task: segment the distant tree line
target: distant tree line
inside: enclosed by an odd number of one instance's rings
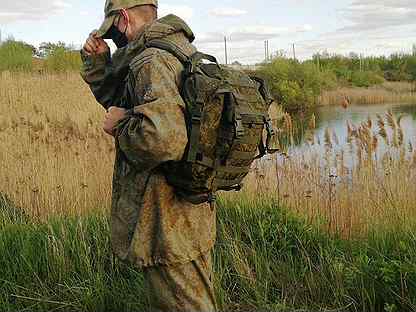
[[[381,85],[387,81],[401,81],[416,82],[416,54],[395,53],[389,56],[369,57],[364,57],[352,52],[348,56],[323,54],[316,54],[310,59],[302,62],[289,58],[283,54],[278,54],[269,62],[262,65],[257,72],[266,79],[276,100],[284,106],[286,110],[292,110],[297,111],[318,104],[319,97],[323,91],[335,89],[341,87],[356,87],[367,88]]]
[[[334,71],[339,79],[343,79],[347,81],[351,81],[351,75],[355,72],[371,72],[376,73],[388,81],[416,81],[416,54],[396,53],[392,54],[389,56],[377,56],[379,57],[370,56],[364,57],[356,53],[352,52],[347,56],[337,55],[335,54],[331,55],[327,53],[315,54],[309,62],[313,62],[315,64],[321,69]]]
[[[65,44],[64,42],[53,43],[49,42],[44,42],[37,48],[22,41],[17,41],[12,38],[9,38],[5,41],[1,42],[0,47],[0,71],[45,71],[62,72],[74,70],[79,70],[81,63],[79,53],[74,46]]]

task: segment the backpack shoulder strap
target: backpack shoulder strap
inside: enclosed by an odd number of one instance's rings
[[[155,48],[163,50],[168,52],[177,58],[184,65],[189,63],[191,58],[186,55],[177,45],[170,41],[166,40],[159,39],[156,39],[149,41],[145,44],[145,48]]]
[[[181,48],[174,43],[168,40],[158,39],[148,41],[145,45],[145,48],[155,48],[160,49],[166,51],[170,53],[174,56],[186,67],[188,67],[189,72],[193,72],[196,66],[203,60],[207,60],[215,64],[220,67],[219,63],[215,57],[207,54],[202,53],[198,51],[193,54],[189,56],[184,53]]]

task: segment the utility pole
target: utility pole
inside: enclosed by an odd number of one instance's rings
[[[267,63],[271,60],[269,44],[269,40],[265,40],[264,43],[264,48],[265,62]]]
[[[318,71],[320,72],[321,71],[320,58],[320,53],[318,53],[317,56],[317,63]]]
[[[271,61],[270,50],[269,44],[269,40],[267,40],[267,53],[268,61]]]
[[[267,41],[264,41],[264,51],[265,59],[265,63],[267,63]]]
[[[293,42],[292,46],[293,50],[293,58],[296,62],[296,54],[295,45]]]
[[[265,43],[265,55],[266,63],[268,63],[268,40],[266,40]]]
[[[228,65],[228,55],[227,44],[227,40],[226,36],[224,36],[225,52],[225,64]]]

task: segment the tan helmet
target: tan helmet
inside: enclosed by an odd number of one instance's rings
[[[106,0],[104,11],[105,13],[105,19],[98,31],[96,33],[97,37],[107,38],[105,36],[113,24],[116,16],[120,9],[129,9],[137,6],[146,5],[153,5],[158,8],[158,0]]]

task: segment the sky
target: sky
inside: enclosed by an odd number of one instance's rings
[[[292,56],[294,43],[296,58],[306,59],[318,52],[336,53],[345,55],[352,51],[366,56],[373,55],[388,55],[395,52],[410,52],[416,40],[416,0],[250,0],[224,0],[220,1],[180,0],[160,0],[159,16],[173,13],[185,19],[197,36],[195,43],[199,50],[212,54],[224,63],[224,36],[228,40],[228,62],[238,61],[243,64],[252,64],[263,61],[265,57],[264,41],[269,40],[269,50],[271,54],[282,53]],[[99,27],[103,19],[104,0],[0,0],[0,28],[3,40],[10,36],[37,46],[42,42],[53,42],[62,41],[80,47],[90,32]]]

